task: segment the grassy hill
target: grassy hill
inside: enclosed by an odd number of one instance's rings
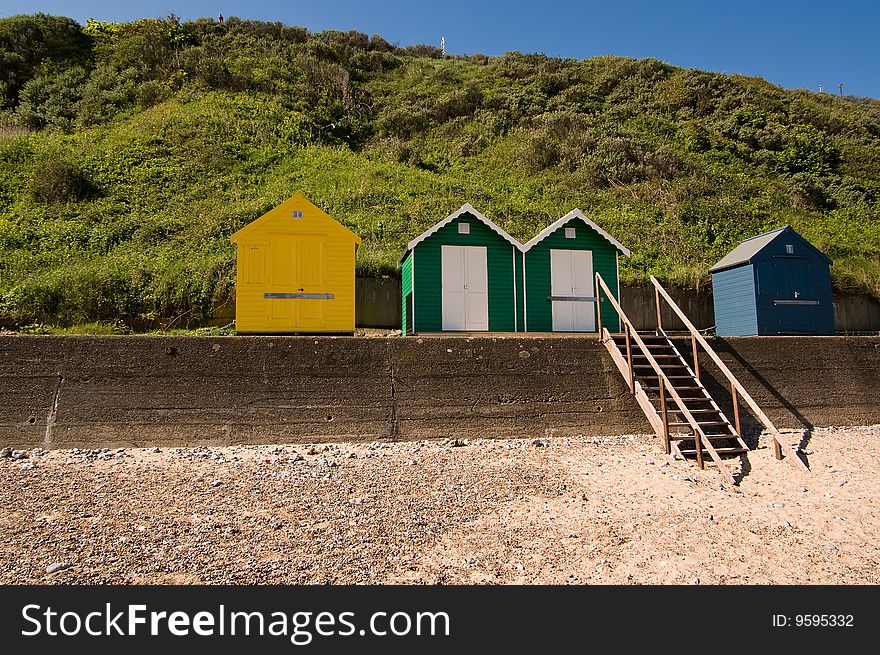
[[[832,257],[836,288],[880,296],[880,105],[879,101],[781,89],[761,79],[680,69],[655,60],[602,57],[579,61],[520,54],[444,58],[431,46],[400,47],[356,32],[307,33],[306,29],[230,18],[221,26],[208,19],[182,23],[173,17],[121,24],[74,21],[40,14],[0,19],[0,314],[8,322],[40,321],[66,324],[117,319],[127,322],[181,315],[197,320],[234,292],[234,249],[227,236],[298,190],[365,238],[357,262],[359,274],[389,274],[407,241],[467,201],[523,241],[577,205],[634,252],[621,271],[624,282],[641,281],[653,274],[670,283],[700,287],[708,282],[707,269],[741,238],[788,223]]]

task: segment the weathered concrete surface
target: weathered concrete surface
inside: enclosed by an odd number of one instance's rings
[[[407,339],[307,337],[94,337],[0,336],[0,444],[22,447],[73,447],[218,444],[469,437],[619,434],[647,429],[647,424],[606,355],[593,339]]]
[[[880,337],[741,337],[708,339],[725,363],[774,423],[781,428],[806,428],[828,426],[872,425],[880,422]],[[729,384],[705,354],[700,352],[700,364],[704,372],[703,381],[731,419],[733,418]],[[691,362],[691,344],[689,339],[675,339],[681,353]],[[757,427],[756,423],[743,414],[746,426]]]
[[[367,278],[357,277],[356,281],[356,292],[355,321],[357,327],[385,328],[400,329],[402,311],[400,282],[398,278],[385,277],[381,278]]]
[[[603,347],[590,337],[533,338],[499,337],[374,338],[328,337],[182,337],[0,336],[0,445],[49,448],[304,442],[328,440],[384,440],[448,437],[516,437],[620,434],[649,431],[649,426]],[[880,337],[777,337],[712,340],[725,361],[780,428],[880,423]],[[702,358],[707,383],[719,391],[718,377]],[[682,352],[689,353],[689,340],[682,343]]]
[[[622,434],[650,429],[647,422],[607,354],[594,338],[411,338],[389,340],[393,354],[396,416],[401,437],[451,437],[536,436]]]

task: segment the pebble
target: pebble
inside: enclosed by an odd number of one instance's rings
[[[540,439],[536,439],[531,442],[533,446],[538,447],[546,447],[547,443]]]
[[[798,490],[802,493],[806,493],[808,490],[806,489],[808,488],[802,487]]]
[[[216,480],[211,483],[212,488],[213,487],[218,487],[222,485],[223,484],[222,481],[218,480]]]
[[[16,460],[24,459],[28,458],[28,454],[24,451],[13,450],[11,454],[11,459]]]
[[[20,467],[19,467],[21,471],[28,471],[37,468],[36,465],[30,462],[28,462],[20,465]]]
[[[10,458],[12,455],[12,449],[8,447],[3,447],[5,448],[0,449],[0,458]]]
[[[348,502],[353,505],[359,505],[364,503],[364,498],[360,497],[353,497],[355,498],[350,498]]]
[[[833,498],[833,495],[830,493],[827,492],[824,494],[826,498]]]
[[[775,502],[770,504],[770,507],[774,509],[780,509],[785,507],[784,503],[779,502]]]
[[[847,482],[846,480],[842,480],[840,481],[839,481],[837,486],[840,487],[844,486]]]
[[[45,570],[47,574],[53,574],[60,571],[70,568],[70,564],[61,562],[57,562],[51,564],[47,566]]]

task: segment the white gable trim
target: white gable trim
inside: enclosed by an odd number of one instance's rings
[[[628,257],[632,256],[630,250],[625,247],[589,218],[582,213],[581,210],[576,208],[544,229],[522,247],[524,253],[548,236],[553,233],[561,226],[574,218],[579,219],[614,246],[618,250]]]
[[[420,243],[431,236],[450,223],[465,213],[471,214],[501,236],[519,250],[523,249],[523,245],[505,231],[483,215],[470,204],[466,203],[461,208],[444,219],[440,221],[408,243],[405,251],[398,261],[402,262],[403,258]]]

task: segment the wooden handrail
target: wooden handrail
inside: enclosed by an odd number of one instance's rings
[[[601,304],[600,290],[604,290],[606,296],[620,318],[629,329],[630,335],[661,380],[670,396],[687,420],[694,432],[695,436],[704,446],[709,453],[721,473],[730,484],[736,486],[736,481],[719,456],[701,428],[661,368],[616,300],[599,273],[595,274],[597,289],[596,302]],[[696,447],[698,459],[702,459],[702,448]]]
[[[689,331],[693,340],[700,344],[731,385],[732,391],[734,389],[770,433],[774,440],[775,451],[777,459],[782,459],[781,450],[785,450],[792,464],[798,467],[805,472],[809,472],[809,468],[797,455],[792,447],[783,439],[781,434],[775,426],[721,359],[714,350],[673,300],[655,277],[651,275],[650,279],[653,284],[658,295],[663,297],[671,308]],[[732,393],[733,397],[735,414],[738,420],[738,406],[736,395]]]

